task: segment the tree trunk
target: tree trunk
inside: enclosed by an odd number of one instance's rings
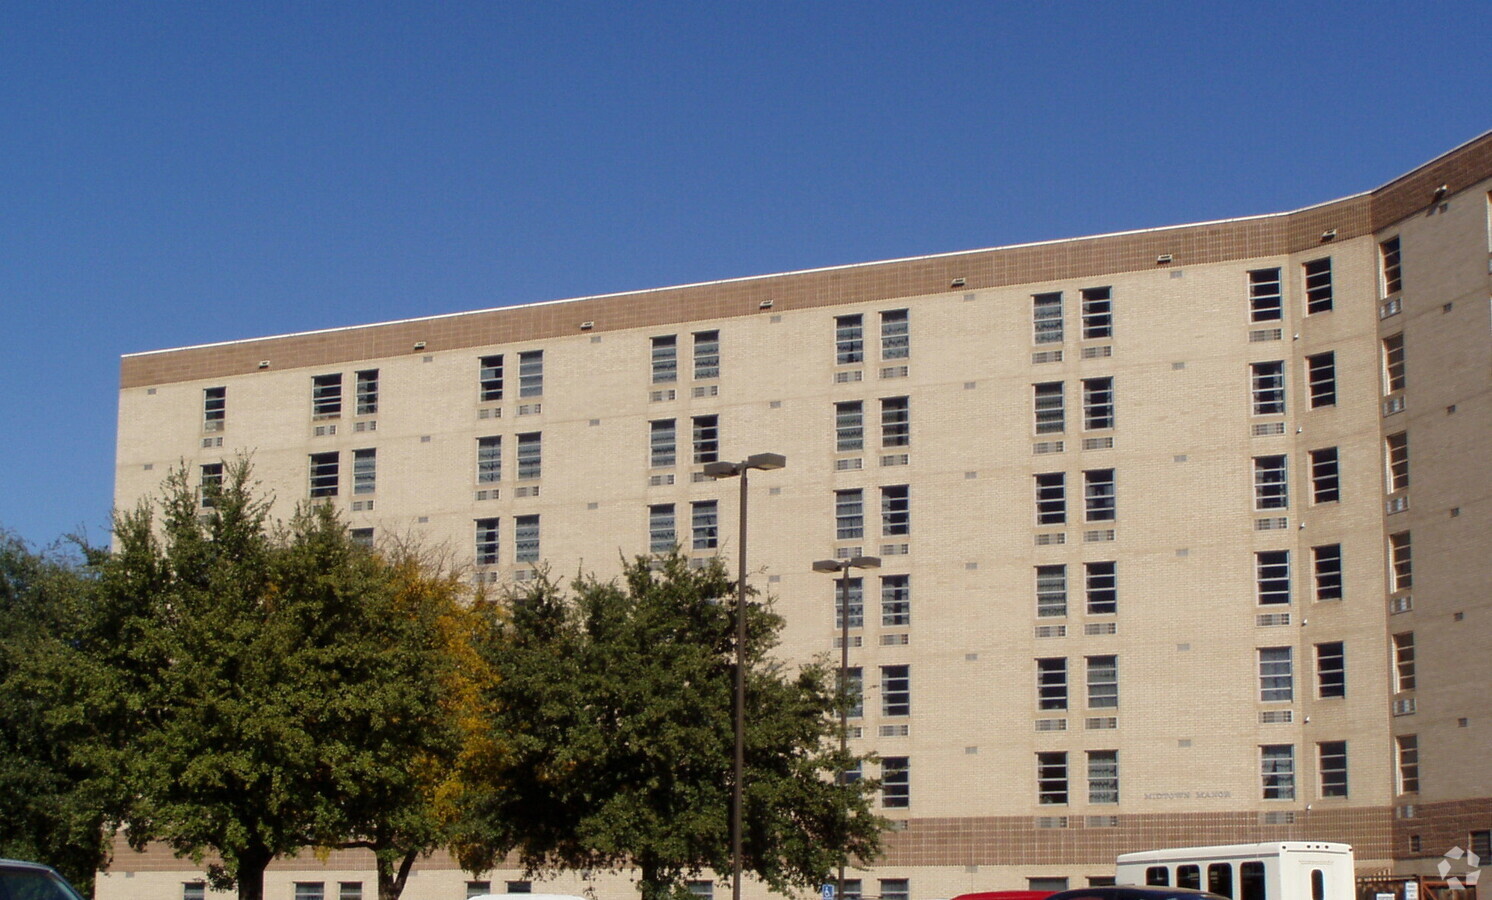
[[[418,850],[411,849],[400,859],[397,872],[394,871],[393,862],[381,855],[375,855],[377,871],[379,900],[399,900],[413,865],[418,855]]]
[[[236,876],[238,900],[264,900],[264,874],[274,855],[263,845],[243,849],[238,855]]]

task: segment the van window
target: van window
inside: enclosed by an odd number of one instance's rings
[[[1146,869],[1145,884],[1155,886],[1169,886],[1170,882],[1168,868],[1164,866],[1151,866]]]
[[[1200,889],[1201,885],[1200,865],[1192,865],[1177,866],[1176,881],[1176,886],[1185,888]]]
[[[1266,888],[1265,867],[1263,861],[1249,861],[1240,864],[1240,895],[1238,900],[1268,900]]]
[[[1325,900],[1325,893],[1326,895],[1324,872],[1320,869],[1313,869],[1311,872],[1311,882],[1312,900]]]
[[[1230,898],[1234,896],[1232,870],[1231,863],[1213,863],[1208,866],[1208,880],[1207,891]]]

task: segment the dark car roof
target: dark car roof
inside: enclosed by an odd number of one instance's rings
[[[1159,886],[1116,885],[1118,886],[1100,886],[1068,890],[1054,894],[1046,900],[1229,900],[1219,895],[1205,891],[1187,888]]]

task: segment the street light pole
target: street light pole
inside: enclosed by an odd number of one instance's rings
[[[813,563],[812,567],[815,572],[839,572],[841,576],[839,580],[840,596],[840,642],[841,654],[839,674],[840,738],[840,771],[836,782],[842,786],[847,775],[848,745],[848,673],[850,574],[852,568],[866,569],[879,568],[881,561],[879,557],[869,556],[857,556],[844,560],[820,560]],[[845,854],[841,851],[837,875],[836,900],[843,900],[845,880]],[[863,592],[862,588],[862,618],[863,614]]]
[[[734,670],[734,745],[731,828],[732,900],[741,900],[743,829],[744,730],[746,648],[746,597],[748,472],[753,469],[764,471],[783,468],[787,462],[782,454],[762,453],[749,456],[741,463],[715,462],[704,465],[704,474],[717,479],[731,477],[740,477],[737,587],[735,607],[736,631],[736,654]]]

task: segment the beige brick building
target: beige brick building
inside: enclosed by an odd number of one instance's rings
[[[775,451],[789,464],[751,478],[750,577],[775,596],[788,621],[783,654],[796,660],[836,654],[835,581],[810,569],[814,559],[876,554],[883,566],[859,575],[850,653],[865,688],[853,744],[881,755],[885,814],[898,822],[884,858],[858,875],[863,896],[928,898],[1111,876],[1116,853],[1159,846],[1305,838],[1353,843],[1361,868],[1430,871],[1452,845],[1492,855],[1492,699],[1492,481],[1481,443],[1492,438],[1491,135],[1485,135],[1374,191],[1289,213],[588,298],[131,355],[122,363],[116,501],[123,507],[150,493],[180,459],[207,480],[232,453],[250,452],[282,515],[305,497],[327,497],[365,536],[412,535],[470,558],[473,577],[501,583],[526,578],[537,562],[614,572],[619,557],[679,543],[695,555],[735,555],[737,482],[704,479],[703,462]],[[276,864],[267,887],[272,900],[293,900],[374,890],[369,861],[344,854]],[[102,898],[179,897],[196,875],[166,853],[120,854],[99,887]],[[464,900],[468,876],[436,857],[410,882],[409,900]],[[601,900],[633,896],[624,879],[593,882]],[[491,873],[497,892],[521,873]],[[578,891],[578,878],[538,889]]]

